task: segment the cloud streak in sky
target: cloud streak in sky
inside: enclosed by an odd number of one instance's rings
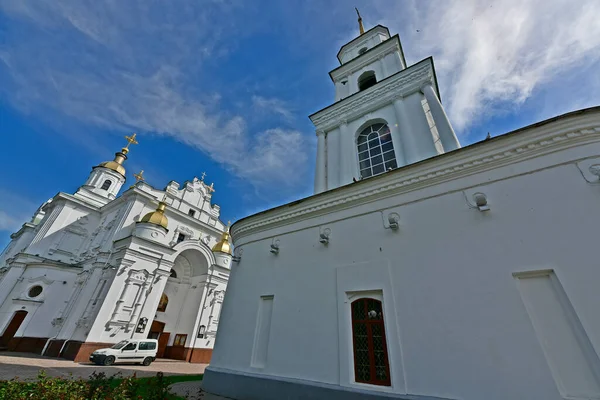
[[[455,129],[463,131],[473,124],[507,107],[517,107],[533,96],[535,90],[561,76],[572,77],[576,71],[600,62],[600,25],[597,17],[600,13],[600,2],[596,0],[579,0],[575,3],[567,0],[497,0],[492,2],[485,0],[434,0],[426,2],[413,0],[400,2],[377,1],[377,8],[382,16],[382,22],[388,24],[393,31],[401,30],[405,51],[410,55],[417,55],[417,59],[433,55],[446,106]],[[571,110],[572,106],[600,102],[597,88],[590,88],[587,100],[570,93],[558,93],[565,112]],[[388,16],[408,15],[402,21]]]
[[[249,131],[245,115],[235,115],[219,108],[220,93],[214,91],[203,64],[217,61],[228,52],[228,43],[222,32],[228,28],[228,35],[242,34],[235,26],[233,12],[238,8],[234,2],[223,1],[203,2],[201,7],[192,2],[178,1],[166,8],[160,1],[137,2],[51,1],[8,1],[0,2],[2,10],[28,28],[23,40],[0,44],[0,68],[8,72],[11,101],[19,108],[27,112],[61,113],[79,121],[109,130],[132,130],[171,136],[182,142],[200,149],[239,177],[259,186],[276,182],[286,188],[296,184],[306,170],[307,148],[304,144],[305,136],[299,131],[275,126],[263,131]],[[256,95],[251,101],[252,106],[265,108],[290,121],[293,116],[282,102],[273,98],[267,99]],[[299,172],[294,177],[284,176],[280,170],[283,164]]]

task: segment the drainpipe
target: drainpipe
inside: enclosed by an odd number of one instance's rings
[[[205,286],[206,287],[206,291],[202,304],[201,309],[200,316],[197,323],[194,326],[192,346],[189,357],[186,361],[190,363],[192,356],[195,349],[195,345],[197,338],[197,332],[198,328],[201,323],[207,297],[208,297],[208,292],[212,278],[214,270],[214,264],[212,267],[212,272],[210,273],[208,281]]]

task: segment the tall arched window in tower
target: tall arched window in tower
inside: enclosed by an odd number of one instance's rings
[[[381,301],[370,298],[363,298],[353,301],[351,305],[355,380],[357,382],[386,386],[391,386],[387,347],[385,333],[385,329],[382,305]]]
[[[165,312],[167,307],[168,303],[169,300],[167,295],[163,293],[161,296],[157,309],[157,311],[161,312]]]
[[[358,79],[358,83],[359,91],[365,90],[366,89],[376,84],[377,82],[376,77],[374,71],[367,71],[360,75]]]
[[[397,168],[397,164],[390,130],[386,124],[378,123],[365,128],[359,135],[357,139],[359,166],[361,178],[365,178],[383,173],[388,170]]]
[[[107,180],[109,179],[105,180],[101,187],[102,190],[108,190],[110,187],[112,183],[111,180]]]

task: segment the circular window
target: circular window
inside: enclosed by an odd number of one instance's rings
[[[30,298],[34,298],[39,296],[42,293],[43,289],[41,286],[37,285],[32,287],[29,290],[28,295]]]

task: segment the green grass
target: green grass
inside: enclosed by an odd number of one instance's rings
[[[198,375],[171,375],[163,377],[164,382],[168,385],[181,382],[195,381],[199,381],[203,379],[203,373]],[[151,388],[146,383],[150,381],[150,379],[156,379],[156,377],[141,377],[136,379],[140,383],[140,387],[136,394],[145,397],[149,394],[148,391]],[[116,379],[111,382],[111,387],[116,388],[124,379]],[[171,400],[175,400],[186,399],[180,396],[171,395]]]

